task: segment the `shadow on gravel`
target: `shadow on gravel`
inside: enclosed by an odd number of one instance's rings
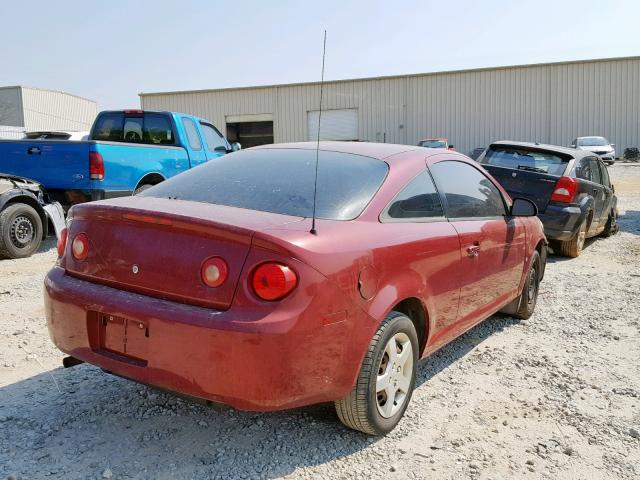
[[[619,217],[618,222],[620,230],[621,231],[634,234],[636,235],[640,235],[640,211],[627,210],[624,215]]]
[[[420,362],[420,367],[416,379],[416,388],[418,388],[449,366],[459,360],[473,350],[480,344],[495,333],[503,330],[513,325],[520,323],[520,320],[506,315],[496,314],[473,328],[460,337],[445,346],[430,356]]]
[[[332,405],[318,405],[279,413],[246,413],[227,408],[207,406],[106,374],[97,368],[85,364],[68,369],[58,368],[10,385],[0,388],[0,425],[4,433],[0,437],[0,479],[12,475],[18,478],[100,478],[108,467],[115,478],[271,478],[291,474],[297,467],[318,465],[356,453],[378,440],[344,428],[338,421]],[[495,315],[420,363],[416,389],[421,387],[445,368],[463,357],[492,334],[519,322],[514,318]],[[390,433],[391,438],[404,436],[400,431]]]
[[[47,238],[43,240],[37,251],[37,253],[43,253],[56,248],[57,244],[57,239],[55,235],[55,234],[48,236]]]

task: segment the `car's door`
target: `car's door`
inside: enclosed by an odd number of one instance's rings
[[[604,206],[605,198],[604,189],[602,185],[601,173],[599,166],[599,159],[595,157],[590,156],[582,159],[580,166],[581,167],[576,173],[586,181],[586,193],[593,198],[593,214],[589,232],[594,232],[598,230]]]
[[[187,141],[182,143],[187,143],[190,162],[192,168],[207,161],[206,155],[199,132],[194,120],[191,117],[183,116],[181,118],[181,122],[184,133],[183,139],[185,136]]]
[[[390,237],[396,239],[398,248],[389,248],[388,244],[375,255],[385,256],[385,261],[379,264],[393,266],[388,273],[393,277],[400,271],[408,278],[420,279],[415,283],[422,284],[421,299],[428,308],[435,329],[430,334],[430,348],[437,348],[434,342],[447,326],[452,325],[457,317],[460,285],[459,280],[460,267],[459,239],[456,231],[444,216],[441,200],[426,166],[424,170],[411,179],[399,192],[380,215],[381,228],[390,232]],[[387,273],[381,270],[381,284]]]
[[[591,189],[593,196],[593,219],[591,222],[591,231],[593,232],[597,231],[600,226],[600,221],[606,200],[605,195],[604,188],[602,184],[602,174],[600,171],[600,159],[595,157],[589,157],[589,162],[591,165]]]
[[[205,148],[207,160],[214,159],[226,154],[230,150],[230,146],[226,140],[214,126],[208,123],[200,121],[200,126],[205,142]]]
[[[506,201],[494,183],[483,171],[463,161],[444,159],[434,163],[429,167],[443,200],[447,217],[459,235],[461,248],[461,283],[460,300],[455,331],[463,329],[493,313],[517,294],[524,267],[526,231],[521,219],[508,216]]]
[[[598,164],[600,171],[601,179],[601,183],[603,191],[603,206],[602,211],[600,217],[600,225],[602,226],[606,224],[609,214],[613,206],[613,199],[614,195],[606,165],[602,161],[598,160]]]

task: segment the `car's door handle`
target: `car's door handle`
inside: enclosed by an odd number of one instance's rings
[[[31,147],[27,150],[27,154],[31,155],[34,154],[40,154],[41,152],[40,148],[38,147]]]
[[[474,244],[474,245],[467,247],[467,253],[469,257],[476,257],[478,256],[480,252],[480,248],[479,244]]]

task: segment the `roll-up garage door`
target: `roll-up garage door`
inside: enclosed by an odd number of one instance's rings
[[[358,140],[358,109],[335,109],[333,110],[323,110],[321,117],[320,140],[342,140],[347,141]],[[318,133],[318,125],[319,111],[309,111],[307,117],[307,136],[308,140],[316,140]]]

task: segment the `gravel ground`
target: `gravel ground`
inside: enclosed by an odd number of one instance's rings
[[[330,406],[322,405],[282,413],[256,414],[203,405],[111,376],[89,365],[60,369],[62,354],[51,345],[45,326],[41,293],[43,276],[55,259],[55,244],[50,240],[30,259],[0,262],[0,314],[3,325],[0,348],[0,478],[300,478],[546,478],[640,478],[640,324],[640,166],[616,166],[610,169],[624,215],[620,220],[621,232],[612,238],[591,240],[581,258],[569,260],[551,256],[535,315],[526,322],[496,315],[421,363],[414,397],[400,426],[384,439],[373,439],[341,427]]]

